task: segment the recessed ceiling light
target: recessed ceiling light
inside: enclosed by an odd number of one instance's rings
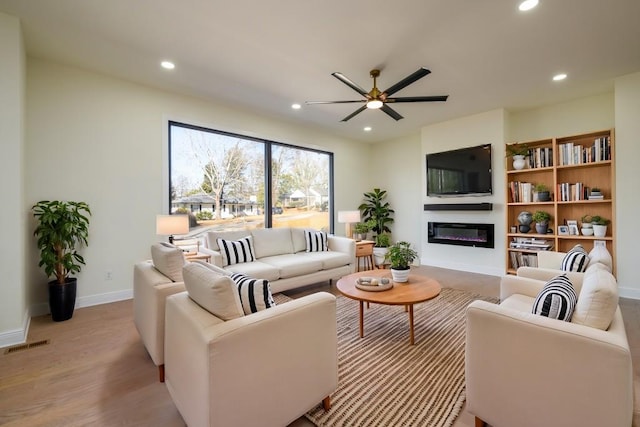
[[[537,0],[526,0],[522,2],[521,2],[519,6],[519,10],[522,11],[526,11],[530,10],[534,8],[538,5],[539,1]]]
[[[567,78],[567,74],[565,73],[561,73],[554,76],[553,75],[553,80],[555,81],[559,81],[563,80]]]
[[[167,61],[162,61],[161,64],[162,67],[166,69],[171,70],[175,68],[175,64],[173,62]]]
[[[297,110],[301,109],[301,105],[297,103],[295,103],[291,105],[291,108]]]
[[[372,127],[368,126],[367,126],[362,129],[366,132],[370,132],[372,129]]]

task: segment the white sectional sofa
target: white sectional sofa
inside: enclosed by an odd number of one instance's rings
[[[229,271],[269,280],[273,293],[328,280],[338,279],[355,271],[356,261],[354,240],[343,237],[327,235],[328,251],[308,252],[304,228],[269,228],[262,229],[217,232],[211,231],[206,234],[205,241],[206,247],[201,247],[200,251],[211,256],[210,263]],[[251,236],[256,260],[251,262],[243,262],[226,266],[217,239],[236,241]]]

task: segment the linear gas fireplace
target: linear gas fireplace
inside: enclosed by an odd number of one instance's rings
[[[494,248],[494,224],[458,223],[428,222],[428,242],[431,243],[469,246],[488,248]]]

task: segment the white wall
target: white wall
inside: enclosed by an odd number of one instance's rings
[[[163,164],[167,149],[166,136],[167,118],[229,131],[248,134],[286,143],[319,148],[335,153],[335,194],[336,210],[351,209],[368,187],[369,145],[332,137],[318,131],[289,123],[284,123],[247,112],[189,97],[181,96],[98,74],[30,57],[27,64],[27,158],[26,199],[23,208],[41,199],[58,199],[86,201],[92,210],[89,245],[83,252],[87,265],[79,275],[78,304],[82,306],[131,297],[133,263],[150,257],[149,246],[160,238],[155,235],[155,215],[163,212],[166,176]],[[30,304],[46,302],[45,276],[37,267],[37,256],[34,240],[26,242],[30,251]],[[112,271],[112,280],[106,280],[106,271]],[[338,233],[345,233],[341,224]]]
[[[640,182],[640,171],[638,167],[638,161],[640,157],[640,72],[616,79],[615,84],[615,113],[616,161],[616,207],[615,216],[617,235],[616,253],[617,257],[617,277],[621,295],[634,298],[640,299],[640,282],[638,278],[637,256],[638,238],[638,214],[640,210],[640,197],[638,197],[638,186]]]
[[[505,217],[504,204],[505,200],[504,165],[507,114],[502,108],[429,126],[422,128],[419,179],[421,183],[421,203],[493,203],[493,211],[422,211],[420,219],[421,241],[421,264],[496,275],[503,275],[505,267]],[[426,154],[479,145],[492,144],[492,180],[493,194],[489,196],[444,198],[426,197],[426,173],[425,158]],[[427,226],[429,221],[444,222],[488,223],[495,225],[495,248],[481,248],[427,243]]]
[[[24,74],[25,55],[19,19],[0,13],[0,141],[2,149],[2,163],[0,169],[0,200],[2,200],[2,212],[0,216],[0,235],[2,239],[0,246],[0,300],[2,304],[0,311],[0,347],[24,341],[29,318],[28,308],[25,293],[26,272],[25,267],[25,237],[28,233],[26,227],[27,209],[23,201],[23,178],[24,172],[23,151],[24,129],[24,89],[25,85]]]
[[[387,200],[394,211],[394,221],[391,226],[393,242],[402,241],[410,242],[413,248],[419,251],[421,246],[420,228],[421,208],[420,200],[417,196],[421,190],[421,175],[420,134],[416,132],[400,138],[380,144],[373,145],[373,160],[370,165],[369,171],[370,187],[367,191],[377,188],[388,191]]]

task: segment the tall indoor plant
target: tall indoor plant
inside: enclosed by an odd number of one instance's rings
[[[37,202],[32,208],[33,214],[38,223],[34,233],[37,238],[37,245],[40,252],[40,261],[38,265],[44,268],[47,277],[55,277],[55,280],[49,281],[49,302],[53,321],[63,321],[72,318],[76,297],[77,279],[69,276],[79,272],[85,263],[84,259],[78,252],[79,248],[88,244],[88,233],[90,209],[86,203],[82,202],[48,201]]]
[[[387,191],[374,188],[373,192],[368,192],[364,193],[364,197],[365,201],[357,208],[361,211],[365,221],[371,220],[375,220],[375,226],[371,229],[376,235],[391,231],[388,225],[394,221],[392,217],[394,210],[390,208],[390,204],[385,201]]]

